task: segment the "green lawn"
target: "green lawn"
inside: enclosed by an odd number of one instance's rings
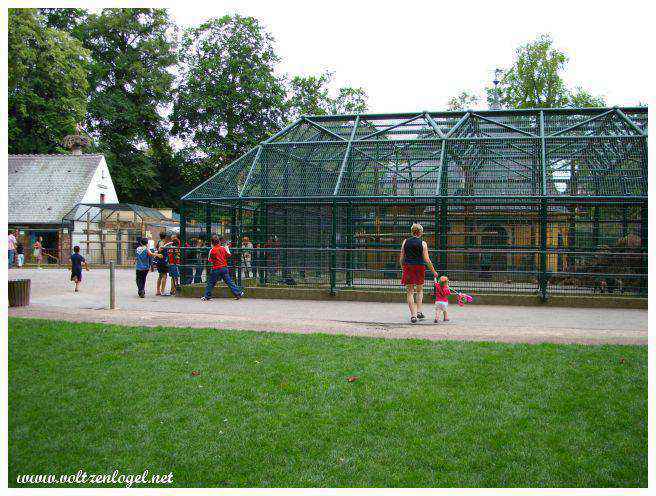
[[[15,487],[17,474],[100,473],[173,472],[174,486],[600,486],[647,486],[647,346],[520,345],[357,338],[323,335],[290,335],[232,331],[132,327],[9,319],[9,478]],[[356,382],[346,382],[351,374],[359,377]]]

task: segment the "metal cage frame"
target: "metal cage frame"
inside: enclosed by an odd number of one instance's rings
[[[563,251],[563,246],[552,244],[552,225],[584,225],[579,211],[591,212],[589,236],[593,241],[590,257],[598,250],[601,226],[613,215],[621,216],[624,236],[628,236],[627,223],[640,243],[632,250],[641,254],[640,273],[646,280],[647,225],[647,156],[648,116],[646,107],[562,108],[452,111],[405,113],[304,116],[253,148],[182,197],[181,234],[190,218],[205,223],[205,235],[213,233],[211,208],[225,211],[233,238],[246,229],[241,220],[246,211],[252,217],[274,205],[310,205],[327,207],[332,223],[331,262],[331,290],[337,290],[338,257],[350,258],[339,251],[340,224],[352,221],[354,208],[364,205],[384,208],[423,208],[423,218],[430,214],[439,267],[446,267],[450,248],[449,216],[465,216],[465,241],[455,249],[471,250],[469,229],[484,212],[495,211],[512,223],[516,217],[530,215],[539,232],[533,244],[537,251],[535,272],[538,294],[546,300],[553,269],[549,269],[550,252]],[[638,295],[646,295],[646,282],[640,281]],[[564,226],[557,236],[570,236]],[[355,237],[346,231],[344,238]]]

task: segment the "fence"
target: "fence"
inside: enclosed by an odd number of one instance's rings
[[[481,207],[449,206],[442,212],[432,206],[292,205],[268,204],[262,211],[254,210],[244,216],[224,206],[214,208],[210,225],[185,225],[185,238],[206,241],[209,235],[219,235],[232,243],[234,255],[231,262],[233,275],[239,282],[249,276],[249,284],[321,287],[336,291],[354,288],[369,289],[394,289],[400,287],[399,249],[413,221],[422,222],[431,258],[440,274],[446,274],[459,290],[483,293],[509,293],[549,295],[604,295],[647,296],[646,205],[619,205],[615,204],[575,204],[551,206],[545,210],[538,205],[515,205],[505,211]],[[203,266],[209,247],[183,249],[182,273],[199,273],[196,279],[182,276],[182,284],[205,283],[199,267]],[[242,240],[245,235],[253,242],[253,249],[244,250]],[[193,213],[186,210],[188,220]]]

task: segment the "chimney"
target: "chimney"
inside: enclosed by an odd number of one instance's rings
[[[81,135],[82,128],[81,124],[77,123],[76,126],[76,130],[75,134],[66,136],[63,141],[64,146],[69,149],[72,155],[82,155],[83,148],[87,147],[90,143],[90,139],[86,136]]]

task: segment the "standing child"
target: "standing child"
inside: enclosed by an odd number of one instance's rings
[[[148,248],[148,241],[146,238],[142,238],[136,250],[136,281],[139,297],[144,298],[145,296],[145,288],[146,278],[151,266],[153,259],[161,257],[161,255],[153,251]]]
[[[24,248],[22,243],[19,239],[16,244],[16,249],[17,265],[19,268],[23,266],[24,262]]]
[[[33,245],[33,256],[37,264],[37,268],[41,269],[42,257],[42,249],[43,251],[42,242],[42,238],[43,237],[39,236],[36,241]]]
[[[168,254],[169,240],[167,234],[164,232],[160,232],[160,239],[156,246],[157,253],[162,256],[155,258],[154,264],[158,271],[157,288],[156,295],[159,296],[164,295],[165,292],[169,269],[168,262]]]
[[[448,314],[448,297],[451,293],[448,283],[450,282],[446,276],[439,277],[439,282],[435,282],[435,317],[434,322],[438,324],[440,312],[443,314],[443,319],[446,323],[449,321]]]
[[[180,284],[180,272],[179,268],[180,264],[180,256],[181,242],[176,233],[171,235],[168,253],[169,274],[171,278],[171,287],[170,294],[174,296]]]
[[[75,292],[79,292],[79,286],[82,280],[82,268],[83,264],[87,272],[89,269],[88,265],[84,257],[79,254],[80,248],[79,246],[74,246],[74,253],[70,256],[71,268],[71,281],[75,282]]]
[[[243,254],[242,252],[243,268],[243,277],[246,278],[252,277],[252,267],[251,269],[252,261],[252,253],[254,248],[252,243],[249,238],[245,236],[242,241],[242,246]]]

